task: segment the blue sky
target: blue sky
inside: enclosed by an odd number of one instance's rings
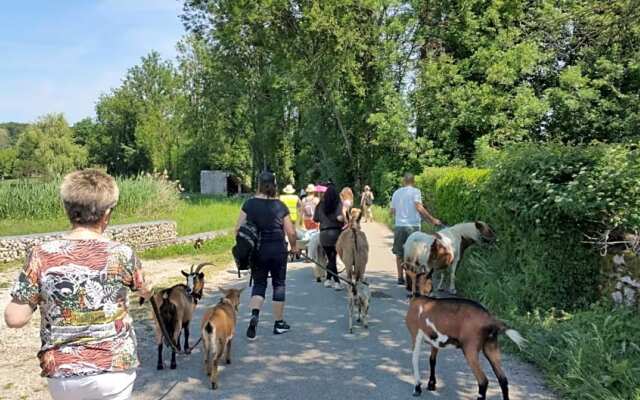
[[[88,116],[94,116],[94,108],[99,95],[119,85],[128,68],[138,63],[141,57],[153,50],[158,50],[164,58],[172,58],[176,55],[175,45],[184,32],[179,16],[183,4],[177,0],[16,0],[3,2],[0,12],[0,122],[8,121],[27,122],[35,120],[38,116],[52,112],[62,112],[71,123]]]

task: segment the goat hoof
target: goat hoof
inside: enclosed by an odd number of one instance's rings
[[[213,382],[212,381],[211,386],[212,390],[216,390],[218,387],[217,383]]]
[[[319,278],[316,278],[316,282],[319,283],[321,282],[321,278],[317,277]]]
[[[192,350],[189,349],[185,350],[185,354],[189,355],[190,353],[191,355],[191,351]]]
[[[177,364],[171,364],[170,366],[170,370],[171,368],[172,370],[177,368]]]
[[[359,323],[363,322],[362,321],[359,317],[356,322]]]
[[[164,369],[164,365],[162,364],[158,364],[157,366],[157,370],[162,370]]]
[[[227,365],[231,364],[231,360],[229,359],[227,359],[226,362]]]
[[[430,381],[428,384],[427,389],[429,391],[435,391],[436,389],[436,383],[434,381]]]
[[[413,397],[417,397],[421,396],[422,392],[422,389],[420,384],[419,384],[414,387],[413,396]]]

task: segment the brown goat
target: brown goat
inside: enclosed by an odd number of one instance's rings
[[[202,297],[204,286],[204,273],[200,272],[203,267],[212,264],[206,263],[202,263],[197,266],[194,272],[194,266],[192,266],[190,272],[181,271],[182,275],[186,277],[186,284],[177,284],[154,295],[154,299],[159,306],[159,318],[166,329],[172,340],[179,350],[181,349],[180,342],[180,336],[183,329],[184,331],[184,350],[189,352],[189,325],[193,315],[197,303]],[[164,369],[163,359],[162,355],[163,349],[163,335],[159,325],[158,318],[154,318],[156,335],[156,342],[158,350],[157,369],[160,370]],[[170,368],[174,370],[177,366],[176,361],[176,352],[172,347],[172,352]],[[141,297],[140,304],[144,301]],[[171,345],[167,342],[167,346]]]
[[[211,386],[212,389],[217,389],[218,385],[218,364],[223,355],[226,355],[226,363],[231,364],[231,350],[232,340],[235,333],[236,316],[240,302],[240,295],[244,289],[228,289],[218,288],[225,295],[216,306],[210,308],[206,311],[201,324],[201,332],[203,340],[204,350],[204,365],[205,371],[210,378]]]
[[[341,259],[344,263],[348,280],[355,283],[363,280],[368,261],[369,249],[369,245],[365,234],[360,227],[360,222],[362,215],[361,209],[352,208],[347,215],[348,216],[347,227],[340,235],[336,243],[336,250]]]
[[[413,395],[418,397],[422,392],[419,368],[420,349],[423,340],[431,344],[430,373],[427,390],[432,391],[436,389],[435,367],[438,351],[450,346],[461,348],[468,363],[477,380],[479,388],[479,400],[485,400],[488,383],[487,378],[480,366],[479,353],[481,349],[492,367],[502,390],[503,400],[509,400],[508,381],[501,367],[500,354],[498,343],[498,336],[503,333],[521,348],[526,341],[517,331],[508,328],[504,322],[498,320],[481,305],[471,300],[459,298],[433,298],[416,294],[411,301],[406,317],[406,324],[413,340],[413,368],[415,383]],[[432,288],[432,279],[433,269],[428,274],[420,273],[416,276],[416,283],[422,293],[429,293]]]

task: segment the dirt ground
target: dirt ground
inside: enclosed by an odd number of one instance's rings
[[[0,351],[3,355],[0,362],[0,400],[50,400],[45,378],[40,377],[40,368],[36,355],[40,347],[39,331],[40,325],[40,315],[37,311],[27,326],[21,329],[8,329],[4,322],[4,318],[0,318]],[[147,278],[154,285],[166,285],[182,281],[181,269],[189,270],[191,264],[205,261],[191,258],[177,258],[171,259],[144,261],[143,265]],[[132,298],[131,305],[131,314],[136,321],[144,321],[136,324],[136,330],[139,341],[143,338],[153,338],[153,330],[149,320],[150,316],[147,307],[142,310]],[[3,312],[10,299],[10,288],[18,273],[20,268],[0,273],[0,308]],[[223,282],[225,276],[235,276],[220,267],[207,266],[203,270],[206,276],[215,276],[216,283]]]

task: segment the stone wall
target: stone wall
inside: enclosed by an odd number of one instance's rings
[[[177,227],[175,221],[156,221],[151,222],[121,225],[116,225],[108,228],[106,234],[110,238],[119,242],[128,244],[137,250],[150,247],[157,243],[168,243],[175,242],[177,238]],[[7,262],[24,258],[28,251],[31,247],[46,241],[61,238],[67,232],[53,232],[38,234],[0,237],[0,262]]]

